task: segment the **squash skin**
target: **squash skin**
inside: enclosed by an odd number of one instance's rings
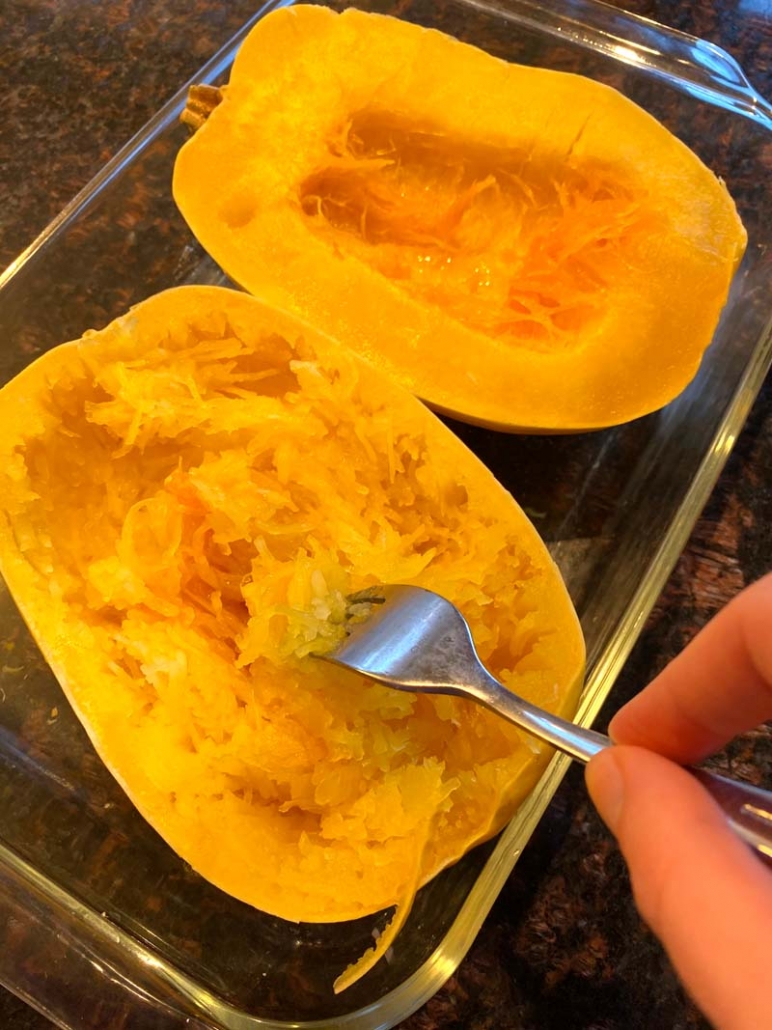
[[[354,349],[436,409],[469,421],[509,431],[572,432],[619,424],[663,407],[692,381],[710,341],[745,246],[746,234],[724,185],[688,149],[652,117],[611,88],[576,75],[510,65],[441,34],[390,18],[349,9],[339,15],[325,8],[298,6],[272,12],[258,24],[240,49],[222,102],[178,154],[172,188],[179,208],[202,245],[235,281],[270,303],[292,311]],[[598,168],[622,179],[640,201],[641,228],[619,246],[615,269],[587,301],[595,308],[590,326],[562,336],[560,346],[533,349],[484,332],[448,313],[447,305],[407,291],[399,276],[390,279],[368,256],[372,247],[350,247],[350,231],[322,232],[301,206],[302,186],[330,164],[331,142],[349,117],[365,110],[387,111],[405,122],[502,152],[532,145],[549,164],[568,160],[574,169]]]
[[[451,734],[464,735],[464,727],[492,750],[492,762],[458,770],[458,776],[485,775],[493,793],[450,812],[468,825],[457,839],[439,823],[424,852],[425,822],[400,838],[369,842],[377,861],[368,866],[355,840],[315,838],[301,819],[223,792],[223,797],[187,788],[186,778],[228,777],[212,763],[204,776],[196,761],[214,750],[217,726],[193,748],[185,726],[194,708],[212,702],[195,677],[231,682],[250,713],[249,666],[229,671],[234,662],[188,632],[193,614],[165,591],[170,571],[136,604],[122,599],[120,581],[104,604],[78,592],[81,570],[92,588],[100,584],[96,572],[122,546],[131,516],[172,490],[187,498],[210,463],[227,457],[248,432],[251,399],[229,394],[216,410],[232,426],[228,433],[207,426],[221,453],[203,451],[199,466],[185,458],[186,478],[181,482],[173,460],[164,475],[132,485],[128,476],[107,490],[109,468],[130,467],[133,418],[109,391],[148,361],[158,380],[171,368],[178,384],[193,374],[190,394],[204,396],[203,378],[185,346],[176,345],[195,327],[194,339],[205,347],[223,333],[287,363],[287,343],[312,391],[316,367],[325,371],[342,406],[330,416],[338,436],[344,430],[347,402],[379,417],[386,410],[402,434],[426,442],[437,473],[441,502],[484,543],[474,561],[491,560],[491,567],[476,569],[486,599],[482,609],[450,541],[412,580],[445,592],[463,606],[496,671],[522,693],[559,712],[571,713],[580,688],[584,657],[580,628],[560,576],[526,516],[477,459],[417,401],[346,350],[295,319],[234,291],[189,286],[152,297],[106,328],[48,352],[0,391],[0,420],[12,430],[0,443],[0,569],[27,623],[100,756],[141,813],[175,851],[215,885],[251,905],[287,919],[324,922],[355,918],[402,900],[419,850],[422,883],[505,823],[543,769],[550,753],[486,712],[453,700],[452,712],[463,721]],[[153,471],[159,445],[166,461],[176,453],[170,413],[183,393],[159,395],[157,438],[138,436],[136,460],[143,476]],[[383,705],[383,698],[348,682],[344,689],[311,659],[272,655],[277,677],[289,665],[300,677],[332,694]],[[170,691],[170,682],[153,683],[153,665],[171,644],[186,652],[183,709],[157,704],[159,690]],[[501,633],[512,629],[512,580],[519,568],[529,573],[514,592],[529,642],[511,673],[501,667],[513,653]],[[155,636],[133,638],[146,646],[138,664],[124,645],[132,618]],[[49,494],[46,467],[58,476],[57,446],[74,456]],[[439,708],[419,704],[407,721],[435,725]],[[357,590],[373,581],[371,569],[350,567],[347,585]],[[411,775],[433,783],[430,747]],[[151,547],[146,566],[153,572],[156,551],[174,551],[162,531]],[[58,542],[89,556],[77,569]],[[113,536],[101,554],[95,538],[114,522]],[[368,438],[373,453],[386,464],[376,434]],[[191,503],[188,514],[202,505],[202,492]],[[225,512],[238,501],[238,491],[224,505]],[[341,497],[331,499],[329,522]],[[420,560],[416,550],[399,560]]]

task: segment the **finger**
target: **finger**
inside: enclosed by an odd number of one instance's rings
[[[587,787],[603,818],[617,838],[630,870],[634,895],[641,914],[661,940],[693,999],[721,1030],[752,1030],[772,1026],[772,1005],[768,984],[772,943],[772,876],[758,858],[730,831],[717,804],[687,772],[662,757],[639,748],[621,746],[608,749],[592,759],[587,768]]]
[[[738,734],[756,726],[772,717],[772,575],[768,575],[743,592],[713,619],[675,660],[644,690],[616,714],[608,729],[615,742],[645,747],[680,762],[694,761],[714,752]]]

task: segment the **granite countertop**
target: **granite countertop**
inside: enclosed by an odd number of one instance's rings
[[[568,775],[463,963],[437,995],[402,1025],[404,1030],[682,1030],[708,1026],[683,993],[660,947],[643,926],[633,906],[623,861],[585,795],[581,770],[575,767]],[[255,10],[249,0],[5,0],[0,11],[2,122],[0,141],[0,268],[11,262],[103,164]],[[610,715],[671,659],[707,620],[743,587],[766,572],[772,559],[772,387],[766,382],[716,488],[641,635],[597,725],[603,729]],[[720,44],[738,60],[758,90],[772,98],[772,7],[768,0],[702,0],[677,6],[666,0],[627,0],[619,6]],[[740,773],[772,764],[772,740],[763,728],[734,743],[724,756],[725,766]],[[53,1024],[10,994],[0,991],[0,1026],[13,1030],[42,1030]]]

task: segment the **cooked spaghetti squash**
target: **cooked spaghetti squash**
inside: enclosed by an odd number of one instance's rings
[[[560,576],[530,522],[485,467],[419,402],[346,350],[299,322],[235,291],[189,286],[153,297],[104,329],[50,351],[0,391],[0,569],[51,666],[104,762],[142,813],[176,852],[213,883],[247,903],[290,920],[343,921],[402,902],[403,915],[416,887],[501,827],[534,784],[549,754],[545,748],[484,709],[451,697],[411,696],[335,669],[309,655],[341,639],[347,595],[379,582],[418,583],[452,598],[469,619],[482,658],[504,683],[552,711],[571,712],[583,668],[583,644],[577,620]]]

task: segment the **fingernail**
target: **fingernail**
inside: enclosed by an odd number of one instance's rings
[[[613,748],[608,748],[597,755],[588,764],[585,775],[588,791],[602,818],[612,833],[616,834],[621,817],[624,803],[624,783],[621,769]]]

